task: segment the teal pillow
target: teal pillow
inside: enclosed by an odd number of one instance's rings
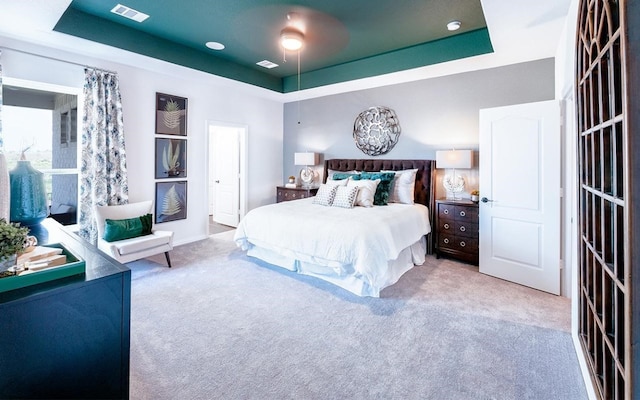
[[[363,179],[372,180],[380,179],[380,182],[377,187],[374,196],[374,205],[388,205],[389,193],[395,176],[395,172],[363,172],[357,177],[352,177],[352,179],[357,180]]]
[[[339,173],[334,173],[331,179],[336,180],[344,180],[350,177],[353,179],[359,179],[360,174],[348,173],[343,173],[337,172]]]
[[[105,228],[103,238],[105,241],[110,242],[132,238],[151,234],[152,224],[152,214],[147,214],[142,216],[133,218],[119,220],[107,219],[105,221]]]

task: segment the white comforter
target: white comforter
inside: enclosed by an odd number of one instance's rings
[[[387,281],[387,270],[388,262],[396,259],[402,250],[417,242],[431,230],[428,215],[428,208],[422,205],[409,205],[392,203],[386,206],[344,208],[330,207],[312,204],[314,198],[309,198],[268,205],[251,210],[241,221],[236,231],[234,240],[243,250],[248,250],[255,246],[269,250],[282,256],[331,268],[335,274],[341,276],[352,275],[374,287],[379,287]]]

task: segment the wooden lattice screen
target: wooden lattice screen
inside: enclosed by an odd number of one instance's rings
[[[630,330],[630,255],[628,247],[629,222],[628,181],[628,158],[627,89],[625,57],[624,0],[581,0],[578,13],[576,89],[578,131],[579,171],[579,236],[579,338],[599,397],[603,399],[631,399]]]

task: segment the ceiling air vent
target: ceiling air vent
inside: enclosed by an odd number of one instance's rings
[[[110,11],[119,15],[133,20],[138,22],[142,22],[147,19],[149,15],[142,13],[131,8],[120,4],[118,4]]]
[[[265,68],[270,69],[274,68],[279,66],[279,65],[267,60],[262,60],[264,61],[257,62],[256,64]]]

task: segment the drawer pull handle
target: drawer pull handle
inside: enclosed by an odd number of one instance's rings
[[[461,241],[460,244],[461,247],[465,247],[466,245],[467,244],[463,241]]]
[[[446,215],[450,214],[449,213],[449,210],[448,209],[444,209],[443,213]]]
[[[444,238],[443,241],[445,244],[449,244],[449,239],[448,238]]]
[[[459,215],[460,213],[460,217],[461,215],[462,217],[466,216],[466,212],[464,211],[460,211]]]
[[[448,223],[445,223],[443,227],[446,229],[450,229],[448,228],[450,227]]]
[[[465,232],[466,231],[466,227],[465,226],[461,226],[460,229],[461,232]]]

